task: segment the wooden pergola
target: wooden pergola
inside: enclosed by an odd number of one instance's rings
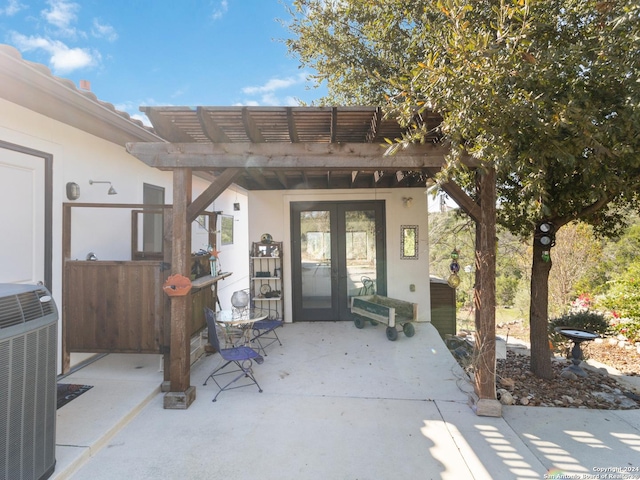
[[[386,155],[385,140],[400,138],[404,130],[396,121],[384,118],[380,107],[140,107],[150,120],[156,133],[167,142],[127,143],[127,151],[151,167],[173,171],[173,241],[172,274],[189,275],[191,223],[226,189],[234,183],[248,190],[334,189],[425,187],[427,179],[439,171],[449,150],[434,133],[423,143],[399,150],[393,155]],[[500,407],[495,390],[495,175],[490,171],[478,174],[477,192],[479,200],[474,201],[452,182],[443,188],[476,223],[476,339],[477,365],[473,406],[478,415],[500,416]],[[170,391],[165,397],[165,408],[187,408],[195,397],[195,387],[190,386],[189,337],[185,328],[187,316],[187,297],[171,297]],[[210,181],[210,185],[198,198],[192,199],[192,175],[197,175]],[[424,114],[419,120],[432,133],[441,121],[437,114]]]

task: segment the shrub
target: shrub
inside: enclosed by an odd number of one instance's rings
[[[610,329],[609,323],[602,313],[585,310],[571,313],[560,316],[550,320],[548,326],[549,337],[555,348],[565,351],[568,351],[571,341],[554,331],[556,327],[565,327],[588,330],[597,333],[602,336],[606,335]]]
[[[637,319],[640,318],[640,260],[638,260],[629,265],[628,269],[614,281],[612,281],[608,292],[605,297],[601,300],[603,306],[618,313],[620,317],[625,318]]]
[[[640,342],[640,320],[636,319],[631,320],[623,321],[612,326],[613,331],[617,334],[620,334],[626,337],[631,343]]]

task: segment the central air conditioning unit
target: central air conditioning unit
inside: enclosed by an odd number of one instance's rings
[[[43,286],[11,284],[0,284],[0,479],[13,480],[47,479],[55,470],[55,435],[57,399],[56,374],[58,313],[55,303],[47,289]]]

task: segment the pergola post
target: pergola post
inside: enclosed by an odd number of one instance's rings
[[[476,287],[474,291],[475,321],[476,332],[475,337],[474,364],[474,387],[475,397],[471,398],[473,410],[480,416],[501,416],[501,404],[496,397],[496,363],[495,318],[496,292],[495,280],[496,268],[496,178],[495,169],[491,166],[484,170],[479,170],[477,174],[477,186],[480,209],[480,219],[476,223]]]
[[[196,390],[194,386],[190,386],[190,333],[188,328],[191,306],[191,296],[171,296],[171,328],[170,351],[170,391],[165,394],[164,401],[164,409],[187,409],[196,397]],[[173,202],[172,265],[171,269],[173,274],[179,274],[190,277],[190,270],[191,228],[187,218],[187,211],[191,202],[192,190],[192,172],[190,168],[175,168],[173,172]]]

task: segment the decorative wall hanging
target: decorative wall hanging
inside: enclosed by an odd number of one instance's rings
[[[418,259],[418,225],[401,225],[401,259]]]
[[[459,255],[459,251],[455,248],[451,253],[451,257],[452,261],[450,265],[450,269],[451,273],[447,281],[450,287],[456,289],[460,284],[460,279],[458,275],[460,268],[458,261]]]
[[[169,296],[184,296],[188,294],[192,287],[190,279],[182,275],[177,274],[169,276],[163,285],[163,292]]]

